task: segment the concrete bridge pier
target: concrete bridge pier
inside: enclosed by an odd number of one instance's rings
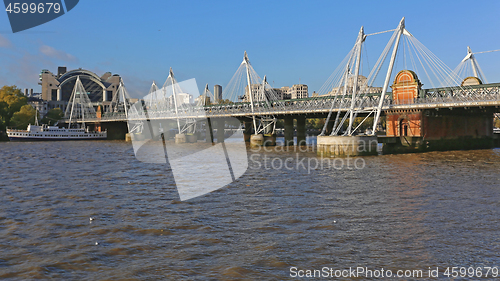
[[[285,116],[284,119],[284,135],[285,141],[284,145],[287,146],[292,146],[294,145],[294,141],[293,136],[294,138],[294,133],[293,118],[290,116]]]
[[[186,142],[191,143],[196,143],[198,139],[198,137],[197,133],[189,133],[191,134],[186,134]]]
[[[110,140],[125,140],[128,132],[128,129],[127,122],[123,121],[120,121],[116,122],[107,122],[97,123],[91,124],[93,123],[87,123],[91,130],[95,130],[94,129],[103,131],[107,130],[107,139]],[[67,128],[67,124],[63,124],[66,126]]]
[[[264,137],[264,145],[267,146],[275,146],[276,144],[276,135],[277,134],[273,133],[273,124],[274,120],[262,120],[264,128],[265,128],[263,133]]]
[[[252,133],[252,122],[248,121],[244,121],[244,138],[245,142],[250,142],[250,140]]]
[[[304,116],[297,116],[296,121],[297,119],[297,145],[299,146],[306,145],[306,117]]]
[[[377,136],[317,136],[317,155],[324,157],[345,157],[365,155],[378,155],[377,148],[378,143]]]
[[[252,134],[250,137],[250,145],[255,147],[260,146],[264,146],[265,141],[264,136],[263,134]]]
[[[175,144],[182,144],[187,142],[187,139],[185,134],[176,134],[175,137]]]

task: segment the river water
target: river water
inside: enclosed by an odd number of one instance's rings
[[[500,267],[500,150],[457,151],[363,157],[352,163],[327,167],[301,165],[317,158],[312,151],[250,151],[250,167],[242,177],[225,187],[203,196],[180,202],[171,173],[167,165],[142,163],[136,160],[130,143],[115,141],[80,142],[0,143],[0,279],[24,280],[35,279],[80,280],[286,280],[300,271],[328,268],[335,270],[362,267],[373,270],[423,270],[425,278],[429,269],[439,268],[441,278],[446,267]],[[292,168],[278,167],[289,158]]]

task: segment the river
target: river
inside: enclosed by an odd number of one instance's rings
[[[187,201],[180,201],[171,172],[167,165],[142,163],[136,159],[130,143],[118,141],[75,142],[0,143],[0,279],[114,280],[283,280],[314,270],[341,270],[360,267],[375,271],[422,270],[425,278],[429,269],[439,268],[441,278],[447,267],[500,267],[500,149],[373,156],[360,158],[356,163],[325,167],[295,165],[301,161],[308,163],[317,158],[313,152],[277,149],[264,152],[249,152],[252,161],[244,175],[224,188]],[[289,168],[276,164],[285,162],[291,158]]]

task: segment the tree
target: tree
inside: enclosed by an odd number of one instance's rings
[[[5,131],[6,127],[10,126],[10,121],[15,113],[19,111],[23,107],[21,106],[27,105],[27,98],[22,94],[21,90],[14,86],[3,86],[0,90],[0,131]]]
[[[234,103],[228,99],[224,99],[226,100],[220,100],[218,103],[219,105],[232,104]]]
[[[6,128],[5,120],[4,120],[3,116],[0,115],[0,134],[1,136],[1,132],[5,132]]]
[[[323,118],[310,118],[306,120],[307,126],[306,124],[307,128],[312,129],[321,130],[323,127],[325,123],[325,119]]]
[[[10,121],[10,126],[14,127],[18,129],[26,129],[29,123],[30,124],[34,124],[35,122],[35,114],[37,114],[36,110],[30,105],[23,105],[19,111],[14,113]]]
[[[496,128],[500,128],[500,119],[499,118],[495,118],[494,121],[494,127]]]
[[[51,125],[53,125],[63,118],[64,114],[64,112],[59,108],[56,108],[49,110],[47,114],[45,116],[41,121],[41,123]]]
[[[21,107],[27,104],[27,98],[22,94],[21,90],[14,86],[5,86],[0,89],[0,114],[8,121],[13,115],[13,114],[21,109]]]
[[[4,101],[0,101],[0,116],[6,116],[8,112],[8,104],[5,102]]]

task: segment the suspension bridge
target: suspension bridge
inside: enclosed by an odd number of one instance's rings
[[[386,116],[386,143],[391,144],[397,138],[400,145],[412,148],[420,148],[434,138],[447,139],[451,138],[472,137],[478,138],[491,137],[493,116],[500,105],[500,83],[488,83],[475,58],[475,54],[468,47],[466,56],[455,70],[450,69],[407,30],[404,17],[395,29],[368,34],[361,28],[352,49],[321,88],[317,97],[288,100],[282,100],[269,84],[266,77],[261,78],[254,69],[246,52],[238,69],[223,91],[222,96],[227,102],[223,104],[211,104],[213,97],[207,85],[197,103],[186,102],[182,95],[191,92],[197,92],[197,86],[186,82],[176,82],[172,68],[163,87],[159,89],[154,81],[148,94],[141,100],[133,104],[123,82],[107,110],[96,110],[96,105],[82,98],[78,100],[86,118],[77,113],[72,122],[100,125],[127,121],[129,133],[140,134],[146,123],[155,120],[172,120],[179,135],[196,133],[198,123],[208,120],[222,120],[226,118],[237,118],[245,123],[246,134],[257,144],[261,145],[275,134],[277,119],[285,119],[285,141],[290,141],[290,125],[293,129],[293,118],[297,119],[297,140],[305,139],[305,118],[327,118],[320,137],[331,137],[376,136],[380,128],[380,116]],[[374,66],[363,76],[363,64],[362,51],[367,40],[374,36],[386,33],[393,33]],[[464,129],[450,129],[451,124],[439,123],[442,118],[473,124]],[[360,127],[370,117],[371,129],[361,132]],[[447,135],[434,134],[438,128],[454,131]],[[473,126],[485,127],[484,132],[476,130],[472,135]],[[359,117],[365,118],[357,126],[353,120]],[[423,89],[421,79],[432,87]],[[322,152],[333,151],[330,144]],[[381,88],[373,86],[383,81]],[[432,123],[439,124],[435,129]],[[472,73],[466,71],[472,67]],[[392,92],[387,91],[392,86]],[[154,128],[159,131],[164,128]]]

